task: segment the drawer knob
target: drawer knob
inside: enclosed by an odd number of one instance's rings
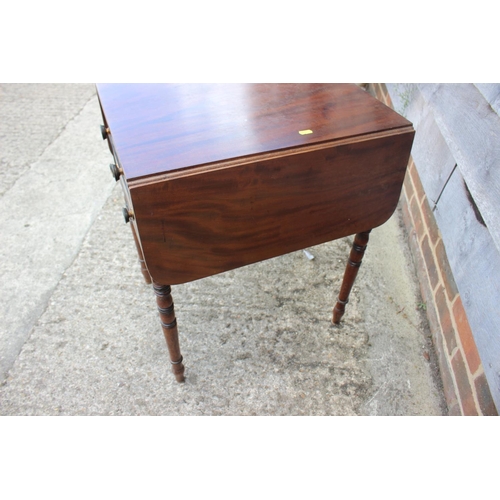
[[[112,174],[116,181],[118,181],[120,177],[122,172],[116,164],[111,163],[109,166],[110,169]]]
[[[126,207],[125,206],[122,210],[125,222],[126,223],[127,223],[132,219],[134,218],[133,213]]]
[[[100,128],[101,128],[101,132],[103,140],[104,140],[108,138],[108,133],[106,127],[103,125],[101,125]]]

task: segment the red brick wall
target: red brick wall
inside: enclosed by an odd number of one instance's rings
[[[425,305],[443,383],[445,396],[450,415],[498,415],[490,392],[472,333],[448,261],[442,238],[421,183],[417,167],[411,157],[401,197],[402,211],[411,249],[416,265],[423,301]],[[376,83],[368,85],[368,91],[387,105],[393,107],[385,84]]]

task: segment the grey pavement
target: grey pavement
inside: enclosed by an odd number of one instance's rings
[[[352,237],[309,248],[313,260],[298,252],[205,279],[172,287],[186,372],[186,383],[178,384],[173,377],[151,287],[143,283],[130,229],[121,218],[122,196],[107,167],[112,158],[100,135],[101,118],[93,84],[86,84],[0,84],[0,415],[447,415],[425,316],[419,309],[420,295],[399,211],[386,224],[374,230],[341,327],[331,325],[331,311],[341,280]]]

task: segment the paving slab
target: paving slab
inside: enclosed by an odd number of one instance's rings
[[[64,207],[88,228],[78,237],[71,237],[73,257],[55,269],[48,252],[38,261],[24,261],[31,280],[47,282],[41,306],[25,306],[32,311],[32,324],[0,387],[0,415],[443,415],[447,413],[438,377],[428,327],[421,311],[418,287],[399,211],[383,226],[374,230],[341,326],[331,325],[331,312],[353,238],[346,238],[309,248],[312,261],[301,251],[172,288],[186,370],[186,383],[178,384],[172,375],[151,286],[143,283],[130,228],[124,224],[121,211],[124,202],[119,187],[108,184],[110,153],[98,135],[100,121],[97,103],[93,96],[70,123],[48,148],[62,157],[77,156],[83,162],[93,147],[91,179],[56,174],[57,181],[66,182],[68,196],[46,195],[38,210],[49,210],[53,202],[63,214]],[[26,171],[6,193],[4,197],[28,175],[42,194],[48,189],[42,175],[36,177]],[[48,223],[47,242],[55,241],[57,230],[70,233],[57,218]],[[77,202],[78,210],[71,212],[72,200],[80,192],[69,187],[72,179],[92,202]],[[12,196],[17,205],[3,206],[12,213],[25,210],[26,200]],[[36,162],[37,168],[51,168],[51,158],[45,151]],[[2,293],[26,299],[26,287]],[[8,262],[2,271],[2,290],[10,268]],[[18,317],[10,312],[6,324],[15,325]],[[4,336],[13,335],[14,328],[9,327]],[[60,252],[61,245],[55,244],[52,252]],[[45,245],[41,232],[35,239]],[[13,254],[5,255],[16,266]]]
[[[113,182],[102,167],[107,158],[106,153],[99,141],[99,113],[94,85],[2,85],[0,89],[0,149],[1,153],[0,214],[0,316],[3,320],[0,325],[0,381],[4,377],[19,353],[35,322],[45,309],[49,298],[63,273],[76,257],[86,234],[113,188]]]

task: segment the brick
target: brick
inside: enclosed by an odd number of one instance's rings
[[[454,383],[454,378],[451,371],[450,359],[447,353],[447,349],[445,340],[443,336],[434,305],[432,301],[428,301],[426,310],[438,363],[440,376],[443,386],[443,393],[448,409],[448,415],[462,415]]]
[[[386,101],[387,91],[387,89],[384,83],[379,83],[379,88],[381,93],[382,99],[382,100],[385,104]]]
[[[426,276],[425,265],[421,254],[418,248],[415,235],[414,234],[410,241],[412,252],[417,263],[418,274],[419,278],[421,298],[426,305],[426,313],[432,337],[435,347],[439,350],[444,350],[442,330],[435,303],[434,298],[433,291],[431,290],[429,281]],[[418,250],[419,253],[415,258],[415,254]]]
[[[440,238],[435,248],[435,253],[438,267],[440,271],[442,280],[445,286],[447,294],[448,299],[451,303],[458,294],[458,290],[454,278],[447,256],[443,241]]]
[[[444,363],[446,354],[444,351],[444,344],[441,327],[432,295],[432,292],[428,286],[421,286],[422,297],[426,305],[426,313],[433,342],[435,347],[439,353],[438,359],[442,358]],[[425,283],[428,280],[421,280]]]
[[[452,324],[450,310],[447,303],[443,286],[440,286],[435,295],[435,300],[437,308],[437,311],[441,326],[441,330],[445,339],[449,355],[451,355],[457,346],[455,331]]]
[[[448,407],[448,415],[451,416],[462,416],[462,412],[460,406],[458,402],[455,402],[454,404]]]
[[[416,166],[415,167],[413,163],[413,167],[409,170],[410,174],[415,190],[416,195],[418,196],[419,201],[420,203],[424,199],[425,193],[424,189],[419,176]]]
[[[492,398],[490,390],[484,373],[482,373],[474,380],[477,395],[479,403],[480,409],[483,415],[488,416],[498,416],[498,412]]]
[[[454,385],[453,381],[453,377],[450,371],[450,368],[445,355],[442,348],[436,350],[438,361],[441,379],[443,386],[443,392],[448,408],[449,415],[456,415],[457,413],[454,412],[454,408],[458,407],[458,414],[462,414],[461,411]]]
[[[434,296],[429,280],[427,278],[427,272],[422,253],[420,249],[414,229],[408,231],[408,238],[411,252],[414,259],[419,280],[420,288],[422,299],[426,304],[426,312],[433,341],[438,360],[439,368],[443,384],[444,394],[450,415],[461,415],[461,411],[456,394],[452,376],[450,372],[449,360],[446,343],[436,308]],[[456,347],[456,343],[449,313],[448,311],[448,320],[446,324],[448,335],[451,331],[454,344],[450,346],[452,352]]]
[[[384,103],[389,107],[393,109],[394,109],[390,94],[387,88],[384,83],[383,89],[384,91]]]
[[[422,200],[421,207],[420,206],[423,219],[424,225],[426,226],[432,245],[435,245],[441,236],[436,220],[432,212],[432,209],[428,201],[427,196]]]
[[[374,85],[375,96],[378,97],[376,98],[383,102],[384,98],[383,97],[383,91],[381,87],[381,84],[377,83]]]
[[[411,199],[414,193],[414,191],[410,175],[408,170],[405,175],[404,181],[403,184],[404,193],[408,201]]]
[[[421,241],[425,233],[425,227],[423,223],[423,219],[420,211],[419,202],[416,196],[413,196],[409,204],[410,212],[412,216],[413,224],[416,230],[418,237],[419,241]]]
[[[463,410],[463,414],[467,416],[473,416],[478,415],[478,411],[476,407],[468,377],[467,370],[464,363],[462,353],[458,349],[452,359],[452,368],[457,385],[462,408]]]
[[[454,302],[452,311],[455,319],[459,336],[471,375],[475,373],[481,364],[481,362],[465,311],[460,297]]]
[[[434,254],[429,244],[429,238],[426,234],[422,241],[421,246],[422,252],[427,269],[427,272],[431,286],[431,290],[435,290],[439,282],[439,276],[437,268],[435,263]],[[418,235],[418,228],[417,233]]]
[[[407,167],[407,173],[411,176],[412,171],[416,168],[412,157],[410,155],[410,158]]]
[[[404,224],[408,233],[413,229],[412,224],[411,216],[410,214],[407,200],[405,196],[402,196],[401,201],[402,216]]]

